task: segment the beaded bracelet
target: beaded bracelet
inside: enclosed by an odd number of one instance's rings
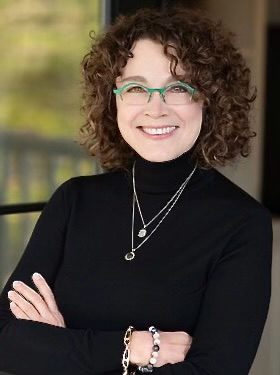
[[[153,339],[153,345],[151,357],[149,361],[149,364],[145,366],[138,366],[137,371],[141,373],[149,373],[153,372],[154,364],[156,364],[159,350],[161,348],[159,347],[160,341],[160,335],[158,329],[153,326],[149,327],[149,332],[151,332]]]
[[[124,337],[124,341],[125,349],[123,353],[122,361],[123,371],[123,375],[128,375],[129,360],[130,354],[130,342],[132,334],[135,329],[133,326],[129,326],[125,333]]]

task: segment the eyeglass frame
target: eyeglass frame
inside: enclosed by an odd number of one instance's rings
[[[166,86],[159,88],[149,88],[139,83],[135,82],[130,82],[119,88],[113,89],[113,93],[117,95],[120,95],[122,101],[122,93],[124,89],[131,85],[136,85],[146,90],[149,94],[148,100],[145,104],[149,103],[154,92],[159,92],[161,98],[165,104],[170,105],[165,102],[164,92],[165,93],[168,88],[179,84],[184,87],[189,91],[190,89],[191,93],[190,101],[192,101],[193,95],[198,90],[187,83],[182,81],[178,81],[170,84]]]

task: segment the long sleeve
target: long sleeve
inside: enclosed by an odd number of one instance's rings
[[[268,312],[271,289],[271,255],[272,241],[271,218],[268,212],[263,209],[258,209],[243,221],[230,240],[227,247],[211,270],[207,284],[207,287],[193,336],[192,346],[183,362],[165,365],[155,369],[155,373],[161,375],[244,375],[248,373],[255,356]]]
[[[13,280],[21,280],[34,289],[30,276],[35,272],[39,272],[43,274],[52,288],[55,283],[58,270],[63,261],[65,240],[67,236],[67,223],[71,214],[71,206],[67,201],[71,200],[70,194],[66,200],[68,186],[72,184],[68,182],[62,185],[55,193],[45,208],[38,221],[23,256],[9,279],[0,296],[0,371],[6,371],[13,374],[24,375],[60,375],[65,374],[70,375],[101,374],[121,368],[121,359],[123,348],[123,342],[124,330],[109,331],[95,330],[89,328],[81,329],[61,328],[38,322],[16,319],[10,311],[7,293],[11,288]]]
[[[270,215],[266,209],[214,170],[200,171],[192,179],[180,202],[153,236],[141,248],[133,262],[124,261],[124,256],[131,247],[131,209],[133,190],[127,179],[127,175],[120,171],[93,176],[73,178],[59,188],[43,211],[25,252],[14,272],[8,281],[0,298],[0,370],[20,375],[81,374],[120,374],[124,332],[130,324],[138,330],[146,330],[152,323],[163,331],[187,331],[193,338],[193,343],[184,361],[155,368],[155,373],[166,375],[247,375],[254,358],[268,312],[270,293],[272,232]],[[57,303],[66,323],[65,329],[29,321],[21,321],[14,318],[9,309],[7,294],[13,280],[20,280],[32,286],[31,276],[33,272],[42,273],[54,292]],[[171,191],[161,192],[162,184],[170,174],[177,175],[179,170],[172,168],[147,172],[146,165],[138,176],[138,182],[146,182],[139,189],[139,198],[146,216],[151,218],[170,199]],[[134,228],[141,228],[141,219],[138,214]],[[185,177],[185,163],[182,159],[182,172]]]

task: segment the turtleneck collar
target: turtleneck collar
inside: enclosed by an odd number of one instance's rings
[[[192,171],[196,164],[195,160],[191,159],[191,152],[187,151],[178,157],[169,161],[159,162],[152,162],[145,159],[137,154],[135,160],[135,182],[137,191],[149,192],[156,193],[176,191]],[[192,186],[194,182],[197,182],[198,175],[200,175],[202,170],[197,167],[188,184],[190,186]]]

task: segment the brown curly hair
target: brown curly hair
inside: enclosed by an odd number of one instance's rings
[[[140,39],[149,39],[161,43],[165,54],[170,60],[170,73],[178,79],[175,72],[178,62],[188,74],[188,82],[197,88],[204,103],[203,114],[203,121],[201,131],[192,151],[192,157],[196,159],[200,168],[207,168],[224,165],[238,155],[248,156],[250,139],[257,134],[249,129],[249,111],[256,96],[255,89],[251,93],[250,80],[250,71],[238,49],[232,44],[233,34],[225,30],[220,22],[211,21],[200,11],[196,11],[179,7],[161,11],[153,9],[141,9],[132,15],[119,17],[104,33],[98,36],[90,35],[93,40],[90,52],[84,57],[82,63],[84,82],[83,104],[82,109],[86,118],[86,122],[80,129],[81,143],[87,147],[91,154],[98,158],[103,168],[109,170],[121,168],[129,168],[136,153],[123,139],[117,125],[117,114],[115,98],[112,93],[116,79],[120,74],[128,59],[133,57],[131,50],[135,42]],[[174,53],[169,51],[173,48]]]

